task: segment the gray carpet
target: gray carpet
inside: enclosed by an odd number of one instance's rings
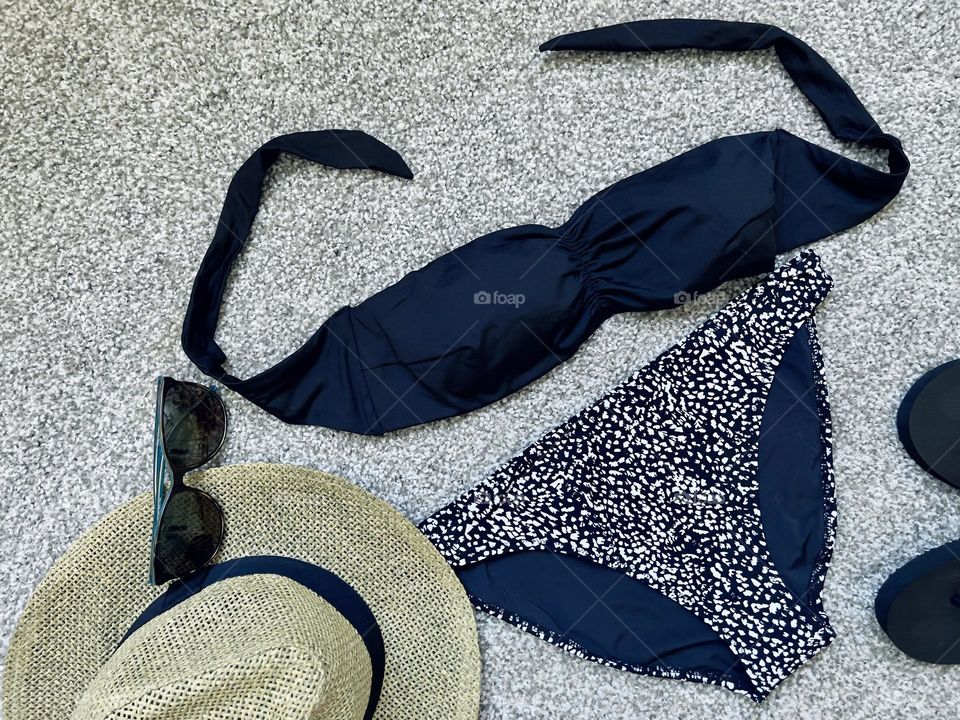
[[[417,175],[413,183],[283,161],[275,172],[251,241],[233,276],[218,337],[240,376],[266,367],[297,347],[326,316],[482,232],[527,221],[560,224],[582,200],[607,184],[717,136],[780,126],[839,150],[770,53],[554,58],[537,54],[537,44],[559,32],[644,17],[686,16],[760,20],[779,24],[820,50],[854,86],[882,126],[903,139],[914,168],[901,196],[879,217],[817,246],[837,286],[818,314],[835,420],[840,534],[824,600],[840,638],[759,706],[721,689],[637,676],[583,662],[504,623],[479,617],[484,669],[482,718],[771,717],[954,717],[960,670],[922,665],[903,657],[885,640],[872,615],[873,594],[887,574],[918,552],[960,535],[960,495],[920,471],[900,448],[893,425],[894,410],[911,380],[928,367],[960,355],[958,228],[960,171],[960,4],[938,0],[701,0],[460,3],[456,0],[330,3],[299,0],[213,3],[3,0],[0,4],[0,143],[0,380],[0,656],[28,596],[52,563],[88,525],[149,486],[154,376],[201,379],[179,348],[179,331],[194,272],[209,241],[231,173],[258,144],[280,132],[331,127],[363,128],[401,151]],[[747,283],[730,284],[678,311],[613,318],[567,364],[518,394],[472,415],[375,439],[283,424],[229,392],[232,427],[221,463],[269,459],[336,472],[391,501],[412,519],[421,518],[676,340]]]

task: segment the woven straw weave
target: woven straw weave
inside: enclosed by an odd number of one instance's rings
[[[357,487],[326,473],[282,465],[256,464],[218,468],[188,476],[188,483],[207,491],[220,502],[225,514],[226,538],[217,562],[250,555],[278,555],[296,558],[325,567],[352,585],[370,606],[383,632],[387,666],[375,720],[476,720],[479,706],[480,663],[474,615],[464,591],[452,570],[424,536],[394,508]],[[81,697],[133,621],[161,591],[146,582],[152,498],[146,493],[111,513],[78,540],[55,565],[30,599],[11,642],[4,675],[3,707],[6,720],[56,720],[69,718]]]
[[[146,624],[125,642],[98,673],[73,712],[72,720],[176,720],[202,717],[211,720],[242,720],[261,717],[294,720],[361,720],[369,697],[372,672],[369,656],[360,636],[345,618],[312,591],[289,579],[267,574],[229,579],[215,584]]]

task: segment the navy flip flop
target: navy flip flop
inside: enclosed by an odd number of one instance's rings
[[[875,601],[875,613],[881,627],[897,647],[907,655],[924,662],[942,664],[960,664],[960,540],[955,540],[918,556],[893,573],[880,588]]]
[[[900,650],[917,660],[940,664],[960,664],[960,538],[919,555],[892,574],[879,589],[875,602],[875,613],[880,626]],[[897,414],[898,433],[906,450],[919,465],[939,479],[960,489],[960,360],[954,360],[932,369],[916,381],[904,397]]]
[[[897,427],[900,438],[906,450],[917,463],[934,476],[955,487],[960,488],[960,360],[954,360],[932,369],[915,382],[903,399],[897,414]]]

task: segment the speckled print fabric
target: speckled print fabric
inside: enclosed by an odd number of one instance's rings
[[[835,637],[819,599],[832,547],[836,515],[831,465],[829,414],[812,314],[832,286],[815,253],[801,253],[731,302],[682,341],[605,396],[541,438],[458,499],[424,521],[420,527],[455,568],[508,554],[534,550],[580,557],[635,578],[696,615],[731,649],[750,681],[735,681],[721,673],[701,673],[661,666],[631,666],[590,654],[578,645],[474,597],[475,605],[582,656],[637,672],[719,684],[762,701],[772,688]],[[761,419],[774,377],[786,348],[797,332],[808,332],[823,447],[820,478],[823,488],[823,546],[807,591],[797,598],[790,592],[774,564],[766,542],[757,495]]]

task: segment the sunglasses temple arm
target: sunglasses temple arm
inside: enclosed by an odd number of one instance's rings
[[[162,383],[158,382],[154,429],[154,448],[153,483],[153,520],[151,532],[151,548],[158,532],[160,511],[163,501],[163,482],[166,471],[166,462],[163,449],[162,426],[162,414],[163,390]]]

